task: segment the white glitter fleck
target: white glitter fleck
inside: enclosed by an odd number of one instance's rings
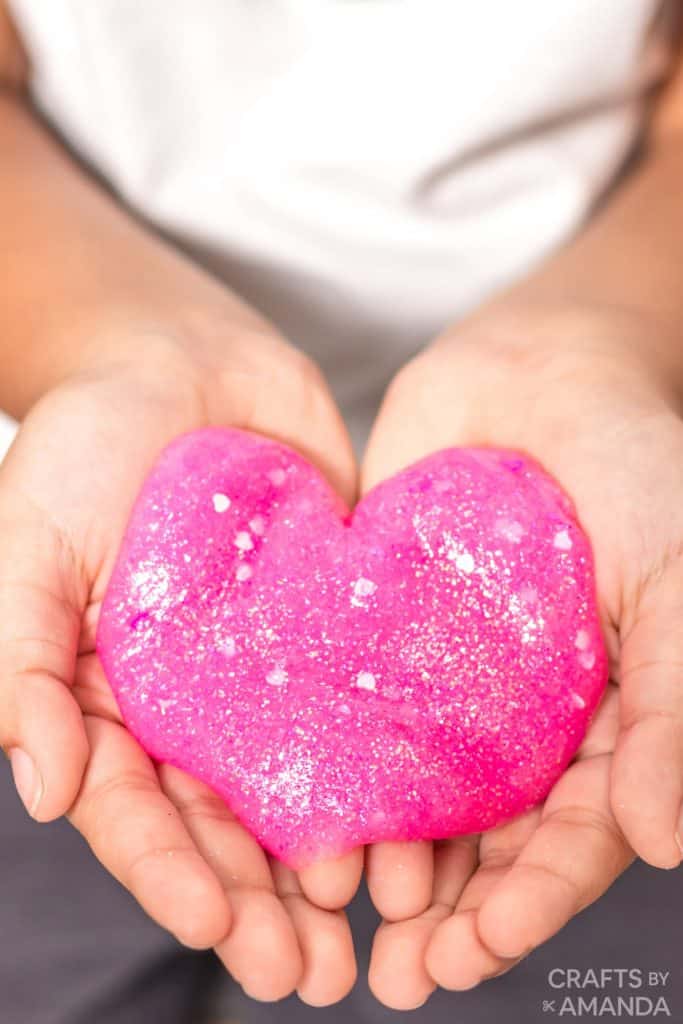
[[[170,585],[170,578],[168,570],[163,566],[144,563],[142,568],[134,572],[131,579],[132,584],[135,589],[139,609],[143,611],[159,605],[168,593]]]
[[[362,689],[372,691],[376,691],[376,680],[374,675],[367,671],[362,671],[358,673],[356,680],[356,686]]]
[[[223,513],[230,507],[231,503],[230,498],[223,493],[218,492],[213,495],[212,499],[214,510],[218,513]]]
[[[234,543],[237,548],[243,551],[247,551],[253,549],[254,545],[252,538],[247,531],[239,531],[236,535]]]
[[[279,487],[284,483],[286,476],[285,471],[281,468],[276,468],[268,472],[268,477],[273,485]]]
[[[587,630],[581,628],[576,635],[575,646],[579,651],[587,651],[590,645],[590,636]]]
[[[554,537],[553,544],[556,549],[564,551],[571,550],[573,546],[571,538],[567,529],[564,529],[557,532]]]
[[[353,589],[353,595],[351,599],[351,604],[355,606],[361,606],[363,603],[362,599],[373,595],[377,589],[377,585],[373,580],[361,577],[352,583]]]
[[[586,708],[586,702],[584,698],[579,694],[573,691],[572,691],[570,696],[573,703],[577,708]]]
[[[501,519],[496,522],[495,530],[497,534],[514,543],[520,543],[525,533],[524,527],[519,522],[506,519]]]
[[[287,680],[288,676],[286,671],[283,666],[279,665],[273,668],[266,676],[266,681],[273,686],[282,686]]]
[[[475,567],[474,557],[468,552],[462,552],[457,554],[454,560],[457,569],[462,572],[468,574],[472,573]]]
[[[420,516],[416,514],[412,518],[411,522],[420,543],[424,550],[428,553],[430,557],[433,557],[434,553],[427,536],[427,532]],[[452,538],[449,534],[445,533],[444,538],[447,544],[452,544]],[[452,556],[449,551],[446,556],[450,558],[454,556]]]
[[[262,536],[265,531],[266,522],[263,516],[258,515],[249,520],[249,526],[253,533],[258,536]]]
[[[596,662],[596,654],[592,651],[589,650],[585,651],[580,651],[578,658],[579,663],[585,670],[591,670],[594,666]]]
[[[236,652],[236,644],[234,638],[230,636],[221,639],[218,645],[220,650],[227,656],[230,657],[234,656]]]
[[[247,580],[251,578],[252,574],[252,570],[250,566],[243,563],[238,566],[235,575],[237,580],[242,582]]]
[[[186,553],[183,555],[183,559],[186,564],[189,564],[192,560],[190,555]]]
[[[166,715],[168,709],[176,704],[176,701],[172,699],[164,699],[158,698],[157,703],[161,712],[162,716]]]

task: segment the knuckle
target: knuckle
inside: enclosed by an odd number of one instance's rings
[[[659,734],[660,738],[668,733],[683,738],[683,709],[675,708],[627,708],[622,712],[621,721],[621,730],[622,738],[626,739],[648,728]],[[633,674],[637,675],[634,669]]]
[[[285,407],[298,413],[303,410],[309,418],[324,417],[331,404],[328,388],[323,373],[307,354],[282,341],[270,339],[257,353],[233,353],[231,362],[222,375],[223,383],[222,390],[233,396],[233,406],[237,411],[237,418],[242,426],[250,427],[270,418],[274,407]]]
[[[393,400],[397,399],[401,401],[405,396],[410,396],[411,400],[423,393],[425,389],[431,386],[434,370],[442,360],[433,352],[428,353],[424,352],[417,355],[402,366],[394,376],[387,390],[387,396]]]
[[[563,872],[551,865],[536,862],[520,865],[520,869],[531,875],[537,876],[549,882],[554,886],[561,886],[569,893],[577,910],[586,905],[586,894],[581,884],[572,874]]]
[[[298,380],[305,386],[324,386],[324,378],[322,372],[314,360],[304,352],[294,347],[288,348],[287,358],[282,362],[293,378]]]
[[[54,684],[54,680],[28,663],[13,669],[5,683],[0,689],[0,736],[6,737],[9,743],[10,737],[15,740],[22,731],[22,716],[33,713],[37,707],[41,707],[45,702],[46,695]]]
[[[210,821],[222,824],[231,824],[236,820],[234,815],[220,798],[213,795],[203,794],[180,801],[175,801],[176,806],[183,819],[187,821],[191,820]]]
[[[118,815],[119,804],[128,805],[136,796],[153,794],[159,791],[155,779],[142,770],[129,769],[119,772],[115,775],[87,788],[82,791],[72,812],[74,822],[81,831],[87,834],[95,844],[99,838],[105,838],[109,832],[111,823]]]
[[[153,872],[158,871],[159,865],[173,860],[182,859],[196,860],[199,855],[193,846],[180,844],[161,844],[146,847],[138,852],[129,862],[126,869],[128,876],[131,881],[139,874],[144,874],[150,867]]]
[[[319,367],[304,353],[293,348],[283,361],[279,385],[295,405],[309,409],[316,409],[325,406],[329,403],[327,384]]]
[[[418,354],[400,368],[392,380],[387,390],[387,402],[403,410],[403,415],[414,415],[428,424],[431,420],[435,409],[449,409],[454,411],[457,392],[455,385],[461,375],[448,349],[432,347]]]
[[[608,810],[604,811],[596,808],[590,809],[582,807],[563,807],[553,811],[544,819],[544,827],[551,826],[569,826],[573,829],[591,833],[602,842],[606,841],[612,847],[619,850],[625,850],[629,848],[624,835],[617,821]]]
[[[514,860],[519,852],[519,850],[509,849],[502,846],[494,846],[486,848],[485,854],[482,854],[482,864],[488,870],[500,870],[509,866]]]

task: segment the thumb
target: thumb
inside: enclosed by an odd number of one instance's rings
[[[629,841],[639,856],[655,867],[669,868],[679,866],[683,857],[683,643],[680,626],[683,607],[683,557],[671,557],[643,587],[634,623],[623,636],[620,659],[620,729],[613,760],[611,800],[615,816]]]
[[[67,547],[50,526],[0,487],[0,745],[9,757],[18,792],[29,813],[38,821],[50,821],[66,812],[76,797],[89,753],[80,709],[68,688],[73,675],[82,617],[68,585],[69,561]]]
[[[378,483],[430,453],[452,445],[477,443],[472,434],[472,426],[466,422],[464,394],[458,394],[458,382],[448,359],[443,359],[438,348],[426,350],[404,366],[394,378],[389,386],[379,411],[368,442],[361,471],[361,492],[365,493]]]
[[[224,408],[230,409],[230,423],[265,435],[280,441],[297,450],[315,464],[348,505],[353,505],[357,491],[357,467],[349,435],[322,373],[314,362],[303,353],[278,339],[263,339],[258,356],[258,368],[246,376],[242,369],[228,377],[228,394],[224,396]],[[211,417],[213,422],[222,422],[219,415]]]

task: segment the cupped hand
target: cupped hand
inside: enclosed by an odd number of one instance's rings
[[[375,936],[370,969],[370,984],[379,1001],[399,1010],[420,1006],[438,985],[451,990],[466,990],[511,968],[531,950],[557,932],[574,915],[598,898],[633,859],[633,854],[611,811],[609,795],[612,757],[618,729],[618,689],[611,683],[574,762],[552,789],[544,804],[509,822],[478,836],[465,836],[434,843],[429,870],[430,892],[420,913],[406,919],[384,919]],[[370,856],[390,862],[397,854],[387,843],[372,848]],[[392,897],[388,875],[383,886],[374,886],[377,905]]]
[[[173,340],[149,336],[126,340],[119,356],[74,374],[33,406],[0,470],[0,741],[10,758],[19,791],[32,816],[42,822],[65,814],[83,834],[100,860],[155,920],[191,947],[213,947],[246,992],[260,999],[277,999],[297,989],[303,1000],[321,1005],[340,999],[354,982],[355,964],[349,926],[341,909],[356,889],[362,865],[362,851],[296,875],[268,858],[212,791],[174,768],[155,766],[125,729],[95,652],[95,634],[100,606],[134,498],[161,449],[178,434],[209,425],[236,425],[276,437],[308,454],[350,501],[356,484],[355,466],[343,425],[319,376],[304,358],[274,337],[247,330],[198,359]]]
[[[362,474],[363,490],[427,453],[451,445],[490,445],[524,450],[537,458],[571,495],[594,549],[598,598],[612,681],[579,755],[540,808],[485,834],[434,844],[377,844],[366,855],[369,890],[384,921],[376,936],[371,965],[371,984],[379,999],[391,1006],[409,1007],[423,1002],[436,984],[463,989],[505,969],[560,928],[574,914],[598,897],[630,862],[634,852],[653,865],[668,869],[680,864],[683,796],[683,523],[677,512],[683,505],[683,431],[677,394],[653,357],[658,326],[624,312],[576,309],[484,316],[444,336],[403,371],[390,388],[370,441]]]

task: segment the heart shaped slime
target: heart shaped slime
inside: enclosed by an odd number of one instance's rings
[[[153,758],[179,766],[211,786],[268,851],[295,867],[382,839],[438,838],[487,829],[535,804],[546,795],[577,750],[606,682],[607,664],[598,621],[591,548],[562,489],[533,461],[509,450],[454,448],[437,452],[375,487],[351,513],[314,467],[295,451],[264,437],[233,429],[208,429],[179,437],[161,454],[136,502],[105,598],[98,628],[98,652],[127,726]]]

